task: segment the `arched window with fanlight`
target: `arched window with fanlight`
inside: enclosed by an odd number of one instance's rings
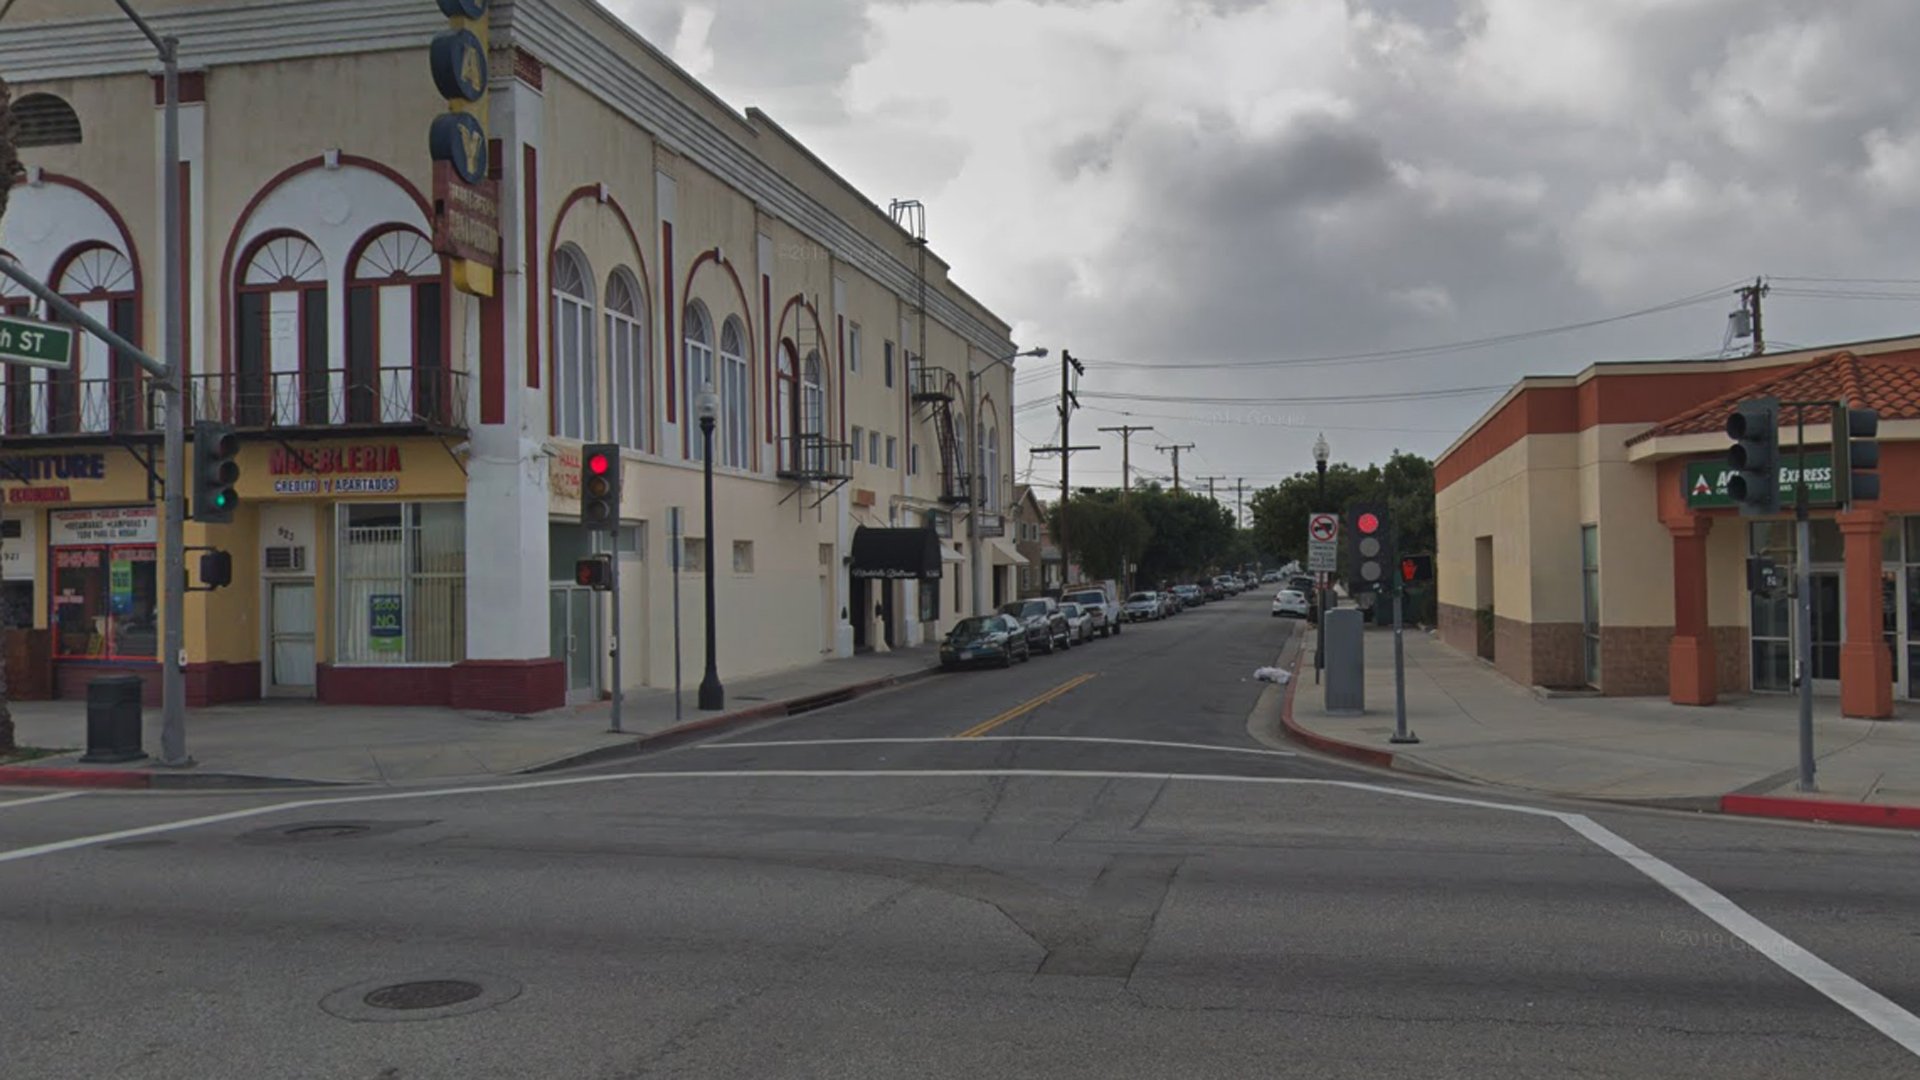
[[[329,403],[327,280],[324,256],[310,240],[294,232],[271,233],[251,247],[236,287],[235,415],[240,425],[292,425],[327,422],[332,412]]]
[[[720,435],[725,449],[720,462],[729,467],[743,469],[748,467],[752,435],[751,384],[750,368],[744,353],[745,334],[738,318],[729,318],[723,326],[721,337],[719,382],[716,387],[720,397]]]
[[[140,407],[140,370],[135,362],[90,333],[75,334],[73,362],[66,371],[35,370],[33,380],[45,383],[34,406],[36,431],[70,434],[142,429],[144,422]],[[55,274],[55,287],[62,297],[135,344],[139,344],[138,307],[133,267],[125,255],[107,244],[89,244],[65,257]]]
[[[329,406],[330,422],[371,423],[402,423],[445,420],[449,410],[442,263],[426,237],[406,226],[379,230],[364,238],[352,263],[347,285],[345,394],[335,394]]]
[[[647,450],[650,420],[648,348],[642,294],[633,273],[625,267],[618,267],[607,282],[605,310],[606,337],[614,395],[614,438],[623,446],[637,450]]]
[[[818,350],[811,350],[803,363],[800,377],[799,432],[805,439],[809,459],[807,466],[811,471],[822,472],[826,467],[824,440],[826,425],[826,400],[823,376],[824,367]]]
[[[552,403],[555,435],[591,441],[599,436],[595,354],[594,280],[583,253],[569,243],[555,252],[552,279],[553,368]]]
[[[702,440],[697,427],[698,415],[696,402],[703,389],[714,381],[713,331],[705,307],[697,302],[687,307],[684,316],[683,400],[682,405],[690,460],[704,461]]]
[[[791,342],[782,341],[777,351],[777,366],[775,384],[775,434],[777,473],[787,473],[805,465],[805,459],[801,439],[803,432],[799,422],[800,396],[798,392],[798,371]]]

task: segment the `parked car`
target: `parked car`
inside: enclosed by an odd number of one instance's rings
[[[1057,649],[1067,649],[1073,645],[1071,631],[1057,601],[1051,598],[1041,597],[1010,602],[999,609],[1000,613],[1016,618],[1025,626],[1030,647],[1049,655]]]
[[[1086,585],[1074,587],[1062,593],[1061,601],[1075,603],[1098,612],[1100,617],[1096,627],[1101,637],[1120,633],[1123,620],[1122,608],[1109,585]]]
[[[1019,620],[1006,614],[962,618],[949,632],[940,648],[941,667],[947,671],[980,664],[1009,667],[1015,662],[1025,662],[1031,658],[1031,649],[1025,628]]]
[[[1164,619],[1165,615],[1164,606],[1158,594],[1151,591],[1144,591],[1131,594],[1124,605],[1124,615],[1127,621],[1135,622]]]
[[[1100,624],[1104,624],[1104,611],[1097,607],[1082,606],[1076,602],[1067,601],[1061,603],[1060,607],[1071,629],[1074,643],[1079,644],[1089,642],[1096,636]]]
[[[1163,612],[1163,617],[1170,617],[1179,613],[1181,609],[1180,601],[1176,595],[1168,589],[1155,592]]]
[[[1197,585],[1188,584],[1176,586],[1173,591],[1181,600],[1185,607],[1196,607],[1205,603],[1205,597]]]
[[[1281,589],[1273,599],[1272,610],[1273,617],[1292,616],[1306,619],[1309,615],[1309,603],[1305,594],[1297,589]]]
[[[1279,571],[1270,571],[1263,575],[1261,579],[1263,583],[1278,583],[1284,581],[1284,575]]]

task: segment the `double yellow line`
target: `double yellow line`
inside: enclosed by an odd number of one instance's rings
[[[1054,700],[1096,677],[1096,673],[1087,673],[1078,676],[1038,696],[1008,710],[958,734],[954,738],[972,738],[980,736],[1045,704]]]

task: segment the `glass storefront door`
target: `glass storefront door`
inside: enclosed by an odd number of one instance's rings
[[[570,584],[550,585],[550,656],[565,660],[568,704],[596,701],[599,696],[599,621],[595,615],[596,595],[593,590]]]

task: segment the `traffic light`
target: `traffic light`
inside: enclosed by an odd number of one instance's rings
[[[234,487],[241,473],[237,458],[239,442],[230,426],[210,421],[195,421],[192,451],[193,471],[191,484],[192,498],[190,512],[192,519],[205,523],[231,523],[239,498]]]
[[[1781,503],[1778,483],[1780,463],[1778,440],[1780,406],[1777,398],[1766,397],[1741,402],[1729,416],[1726,425],[1726,434],[1735,441],[1727,455],[1732,474],[1727,483],[1727,494],[1738,505],[1743,516],[1764,516],[1779,512]]]
[[[1880,499],[1879,446],[1877,441],[1878,413],[1871,409],[1854,409],[1837,402],[1832,410],[1832,472],[1836,506],[1843,509],[1857,502],[1871,502]]]
[[[603,554],[580,559],[576,563],[576,584],[598,591],[608,591],[611,587],[610,556]]]
[[[582,454],[581,503],[582,523],[592,530],[612,532],[617,528],[619,517],[621,478],[621,459],[619,445],[610,443],[586,444]]]
[[[202,588],[209,589],[222,587],[232,584],[232,555],[226,551],[215,550],[202,553],[199,562],[199,575]]]
[[[1350,584],[1355,590],[1384,591],[1394,587],[1394,575],[1391,569],[1395,563],[1391,524],[1386,506],[1378,503],[1362,503],[1350,507],[1345,532],[1349,540]]]
[[[1407,555],[1400,560],[1401,580],[1403,584],[1423,583],[1433,580],[1433,555]]]

